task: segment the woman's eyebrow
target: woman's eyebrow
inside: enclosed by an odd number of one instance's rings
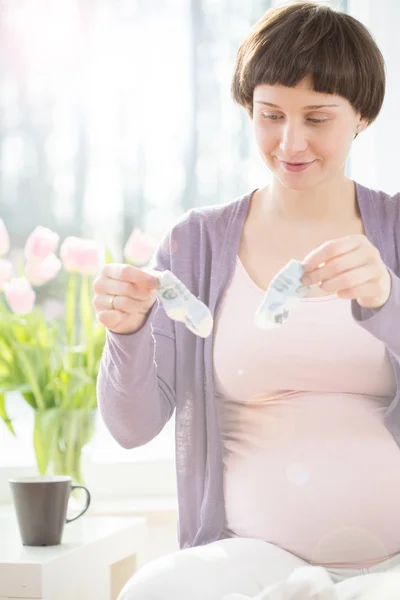
[[[340,105],[336,104],[323,104],[319,105],[310,105],[303,107],[303,110],[308,110],[312,109],[312,110],[321,108],[326,107],[340,107]],[[269,102],[259,100],[255,100],[255,103],[259,103],[268,106],[275,108],[281,109],[282,108],[277,105]]]

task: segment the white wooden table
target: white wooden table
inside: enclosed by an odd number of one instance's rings
[[[101,517],[85,516],[72,523],[65,525],[62,544],[58,546],[38,547],[23,546],[20,539],[17,522],[14,515],[0,516],[0,600],[18,599],[33,600],[115,600],[126,581],[145,560],[147,535],[146,520],[141,517]]]

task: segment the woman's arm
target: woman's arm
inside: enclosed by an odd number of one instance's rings
[[[391,292],[387,301],[382,307],[375,311],[371,309],[361,307],[356,300],[352,300],[351,304],[353,317],[361,326],[383,342],[387,347],[396,357],[400,362],[400,279],[388,266],[387,268],[391,277]]]
[[[97,385],[98,406],[103,419],[111,434],[122,447],[129,448],[139,447],[152,440],[163,428],[171,416],[175,407],[175,330],[173,321],[167,317],[158,299],[151,309],[144,325],[138,332],[126,335],[114,333],[107,330],[106,342],[101,361]],[[161,244],[152,266],[159,271],[169,269],[169,258],[163,250],[164,244]]]
[[[304,285],[310,285],[319,284],[321,288],[330,293],[336,293],[339,298],[351,299],[352,314],[356,322],[383,342],[400,362],[400,277],[390,269],[383,260],[380,250],[363,234],[354,234],[327,241],[308,254],[303,261],[304,274],[300,281]]]

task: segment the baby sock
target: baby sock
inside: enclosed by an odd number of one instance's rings
[[[292,258],[287,264],[272,280],[265,294],[263,301],[257,310],[254,319],[256,326],[264,330],[269,330],[280,326],[289,318],[290,310],[294,308],[300,300],[311,288],[301,284],[300,280],[304,272],[302,263]],[[162,272],[151,270],[147,270],[159,279],[160,284],[157,290],[157,294],[167,314],[171,319],[182,322],[196,335],[205,338],[209,336],[213,327],[213,318],[207,306],[192,294],[180,280],[171,272],[167,270]]]
[[[311,288],[301,284],[300,280],[304,272],[304,269],[301,262],[292,258],[282,270],[278,272],[271,282],[265,294],[263,302],[257,310],[255,315],[254,322],[260,329],[267,330],[273,329],[279,326],[288,319],[291,309],[297,305],[302,297],[306,295]]]
[[[171,271],[167,270],[162,272],[152,272],[159,280],[160,284],[157,290],[157,294],[168,316],[172,319],[178,321],[183,322],[190,331],[199,336],[205,338],[209,336],[213,327],[213,318],[210,311],[206,305],[192,294],[180,280]]]

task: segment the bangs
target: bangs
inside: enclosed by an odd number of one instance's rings
[[[301,3],[268,11],[252,29],[239,48],[231,88],[233,99],[247,110],[252,118],[254,87],[262,84],[294,87],[305,78],[309,78],[313,91],[342,96],[347,99],[358,113],[372,123],[379,114],[385,94],[385,66],[383,57],[369,31],[355,19],[344,13],[338,13],[328,7],[306,3]]]

